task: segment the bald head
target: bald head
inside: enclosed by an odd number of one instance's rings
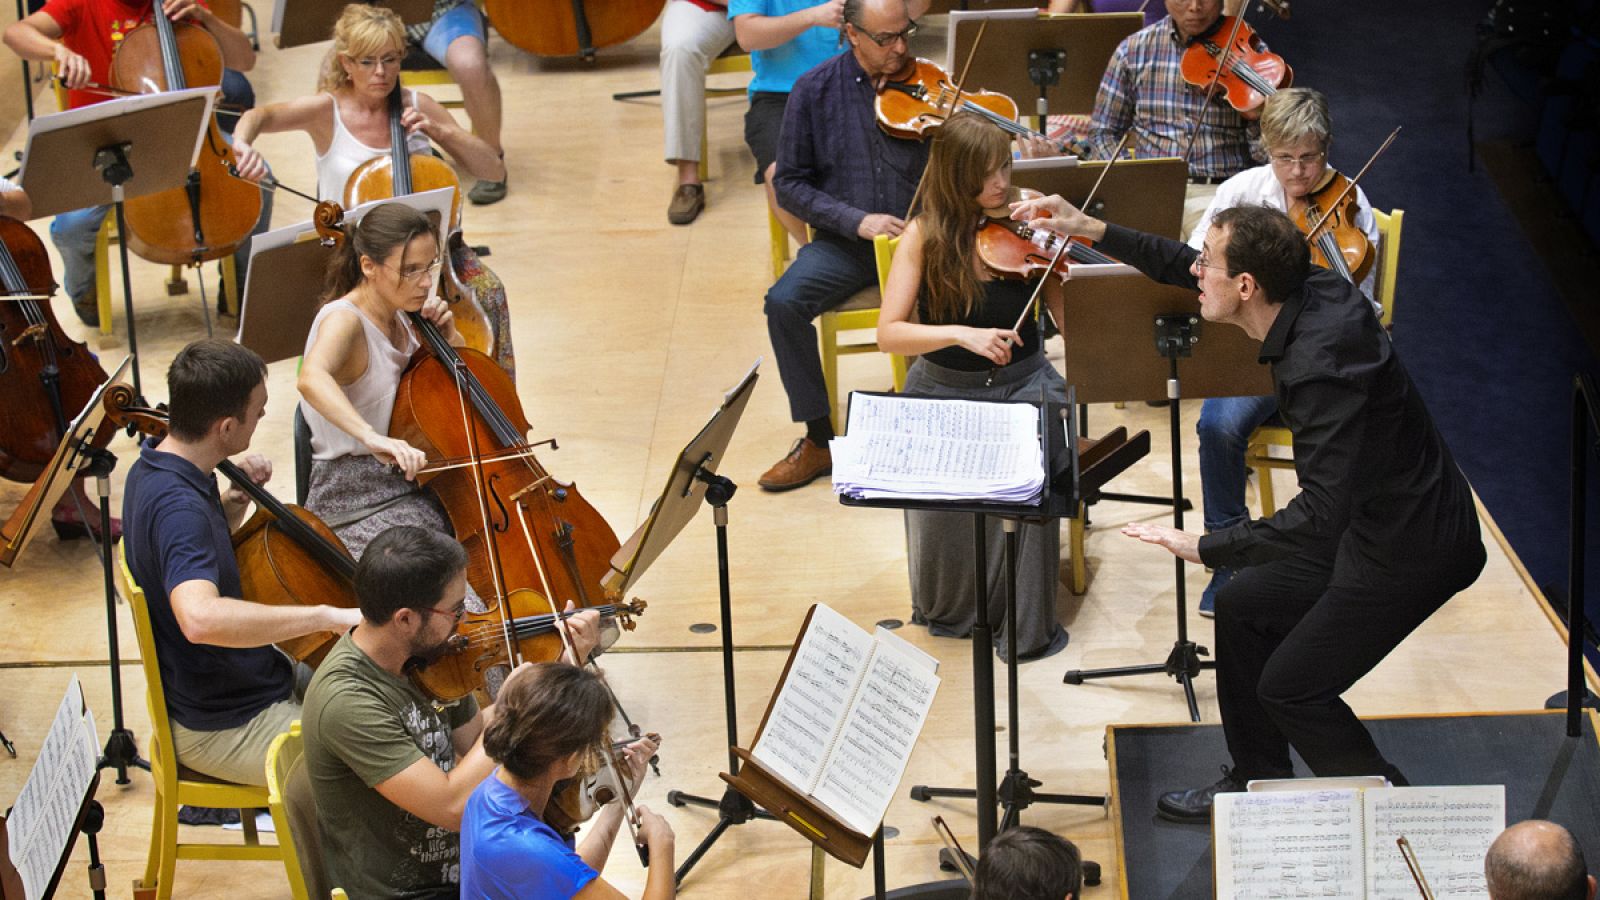
[[[1593,900],[1595,889],[1594,879],[1588,876],[1582,850],[1569,832],[1558,824],[1540,820],[1528,820],[1509,827],[1492,843],[1485,860],[1486,879],[1491,900]]]

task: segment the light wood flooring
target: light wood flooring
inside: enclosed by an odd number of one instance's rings
[[[656,87],[657,41],[653,31],[589,63],[534,60],[495,38],[491,58],[504,90],[512,194],[501,205],[467,209],[467,237],[494,250],[488,261],[511,290],[521,397],[536,438],[558,437],[561,450],[540,454],[547,467],[578,486],[624,537],[646,513],[675,454],[751,362],[769,353],[760,300],[770,280],[763,199],[742,140],[743,97],[713,98],[709,104],[711,178],[706,212],[691,227],[672,227],[664,217],[674,178],[661,160],[659,104],[612,102],[613,91]],[[897,513],[842,508],[823,482],[783,496],[763,494],[755,481],[798,435],[770,360],[723,469],[742,487],[729,509],[740,738],[748,744],[808,604],[825,601],[861,624],[910,616],[902,523]],[[1081,598],[1062,590],[1058,611],[1072,638],[1063,654],[1021,667],[1022,765],[1052,791],[1100,794],[1109,790],[1102,745],[1105,725],[1184,720],[1182,692],[1170,679],[1152,676],[1068,688],[1060,682],[1065,669],[1162,661],[1175,637],[1173,568],[1167,555],[1118,535],[1116,525],[1163,516],[1158,508],[1108,503],[1098,507],[1088,544],[1089,592]],[[714,530],[703,513],[638,586],[650,609],[604,664],[634,719],[664,735],[661,778],[649,778],[643,800],[670,818],[682,859],[716,821],[712,811],[666,807],[668,788],[719,796],[725,755],[718,634],[693,633],[689,626],[718,619]],[[1443,609],[1351,693],[1362,714],[1530,709],[1563,686],[1561,638],[1501,542],[1490,541],[1490,564],[1476,585]],[[16,796],[68,678],[79,673],[103,733],[111,724],[103,597],[92,547],[44,536],[0,580],[0,726],[19,748],[16,760],[0,756],[0,800]],[[786,827],[757,822],[731,831],[696,868],[682,890],[694,897],[805,896],[808,847]],[[900,633],[942,660],[944,682],[904,783],[970,784],[974,776],[970,645],[909,627]],[[165,297],[160,266],[134,263],[145,391],[160,400],[166,363],[180,346],[205,333],[193,275],[189,296]],[[890,886],[938,878],[930,814],[941,812],[965,841],[972,841],[976,821],[970,802],[914,803],[902,791],[887,820],[900,834],[887,843]],[[100,793],[109,813],[102,848],[114,897],[125,897],[143,868],[150,826],[151,783],[140,773],[126,789],[106,781]],[[276,864],[183,862],[177,867],[176,896],[284,897],[288,889]],[[1105,812],[1081,807],[1034,807],[1023,819],[1071,837],[1106,868],[1106,882],[1085,896],[1110,897],[1117,893],[1112,827]],[[1169,491],[1166,412],[1140,406],[1095,408],[1095,430],[1123,423],[1153,431],[1156,450],[1117,482],[1120,490],[1157,494]],[[293,361],[271,366],[269,413],[255,444],[276,462],[275,493],[292,499]],[[309,91],[322,47],[264,51],[252,79],[262,103]],[[258,141],[281,181],[305,190],[314,186],[310,143],[300,135],[274,136]],[[142,677],[127,609],[118,606],[126,715],[136,736],[148,735]],[[110,364],[127,352],[119,295],[116,334],[104,339],[79,327],[64,299],[56,315]],[[864,354],[841,364],[846,388],[883,389],[890,383],[886,359]],[[826,896],[857,897],[870,893],[870,873],[829,862]],[[636,896],[644,877],[630,853],[617,852],[605,875]],[[1194,403],[1183,408],[1186,483],[1198,486],[1193,446]],[[81,841],[60,895],[85,897]],[[309,203],[280,196],[274,223],[308,219]],[[1203,674],[1198,687],[1204,718],[1217,721],[1214,680]],[[132,457],[132,441],[119,437],[114,499]],[[8,511],[24,493],[19,485],[0,484],[0,507]],[[1209,645],[1212,625],[1190,611],[1190,633]],[[1208,576],[1192,567],[1187,581],[1192,606]],[[1279,496],[1288,497],[1292,479],[1280,473]]]

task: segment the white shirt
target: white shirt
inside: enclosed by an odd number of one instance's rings
[[[1221,210],[1246,205],[1262,205],[1287,213],[1289,204],[1284,190],[1269,164],[1246,170],[1228,179],[1219,186],[1210,206],[1199,220],[1187,243],[1195,249],[1202,249],[1203,240],[1216,213]],[[1379,228],[1368,201],[1358,184],[1355,189],[1358,212],[1355,223],[1367,236],[1371,245],[1371,253],[1377,254],[1380,237]],[[1382,305],[1375,299],[1375,281],[1377,266],[1376,260],[1359,287],[1372,304],[1377,314],[1382,315]]]

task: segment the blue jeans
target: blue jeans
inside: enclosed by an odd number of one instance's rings
[[[93,287],[95,279],[94,252],[98,232],[106,216],[113,209],[109,204],[63,213],[54,219],[50,227],[51,237],[62,257],[62,287],[75,304],[86,296]],[[246,78],[233,70],[224,70],[222,85],[222,102],[247,108],[254,105],[254,92]],[[252,234],[259,234],[269,229],[273,192],[263,190],[261,215]],[[248,240],[234,253],[240,290],[244,284],[249,255],[249,244]],[[217,119],[230,144],[232,128],[237,121],[237,116],[221,115]]]
[[[434,21],[422,42],[422,49],[441,65],[446,65],[446,52],[450,44],[460,37],[467,36],[475,37],[481,42],[487,42],[483,15],[473,2],[462,2]]]
[[[1205,527],[1208,532],[1218,531],[1246,521],[1249,517],[1245,499],[1246,473],[1244,458],[1250,434],[1277,411],[1275,396],[1259,397],[1230,397],[1205,399],[1197,425]]]
[[[807,422],[831,416],[813,321],[824,312],[840,306],[859,290],[878,283],[873,243],[856,238],[845,238],[820,230],[812,241],[799,250],[792,264],[769,290],[764,303],[769,335],[794,422]]]

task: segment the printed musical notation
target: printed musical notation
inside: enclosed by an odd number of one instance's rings
[[[1037,408],[1024,404],[878,396],[858,394],[852,396],[848,434],[831,442],[835,492],[866,499],[907,498],[942,500],[982,498],[999,502],[1028,502],[1038,498],[1045,481]]]
[[[827,606],[819,603],[794,658],[788,677],[774,703],[762,735],[752,752],[768,769],[807,793],[814,791],[821,774],[824,757],[847,712],[861,675],[874,646],[870,635]]]
[[[96,771],[99,744],[93,716],[85,707],[81,686],[74,674],[55,715],[36,762],[7,819],[10,859],[22,877],[27,899],[43,896],[77,823],[79,813]]]
[[[1368,894],[1369,898],[1414,899],[1416,888],[1395,841],[1405,835],[1436,897],[1488,898],[1482,863],[1490,843],[1504,828],[1504,789],[1502,785],[1437,788],[1399,788],[1367,792],[1365,813],[1366,839],[1372,854],[1368,866]]]
[[[1250,900],[1269,898],[1319,897],[1360,899],[1363,889],[1362,832],[1357,813],[1357,792],[1351,790],[1218,795],[1216,809],[1217,858],[1216,869],[1218,896]]]

